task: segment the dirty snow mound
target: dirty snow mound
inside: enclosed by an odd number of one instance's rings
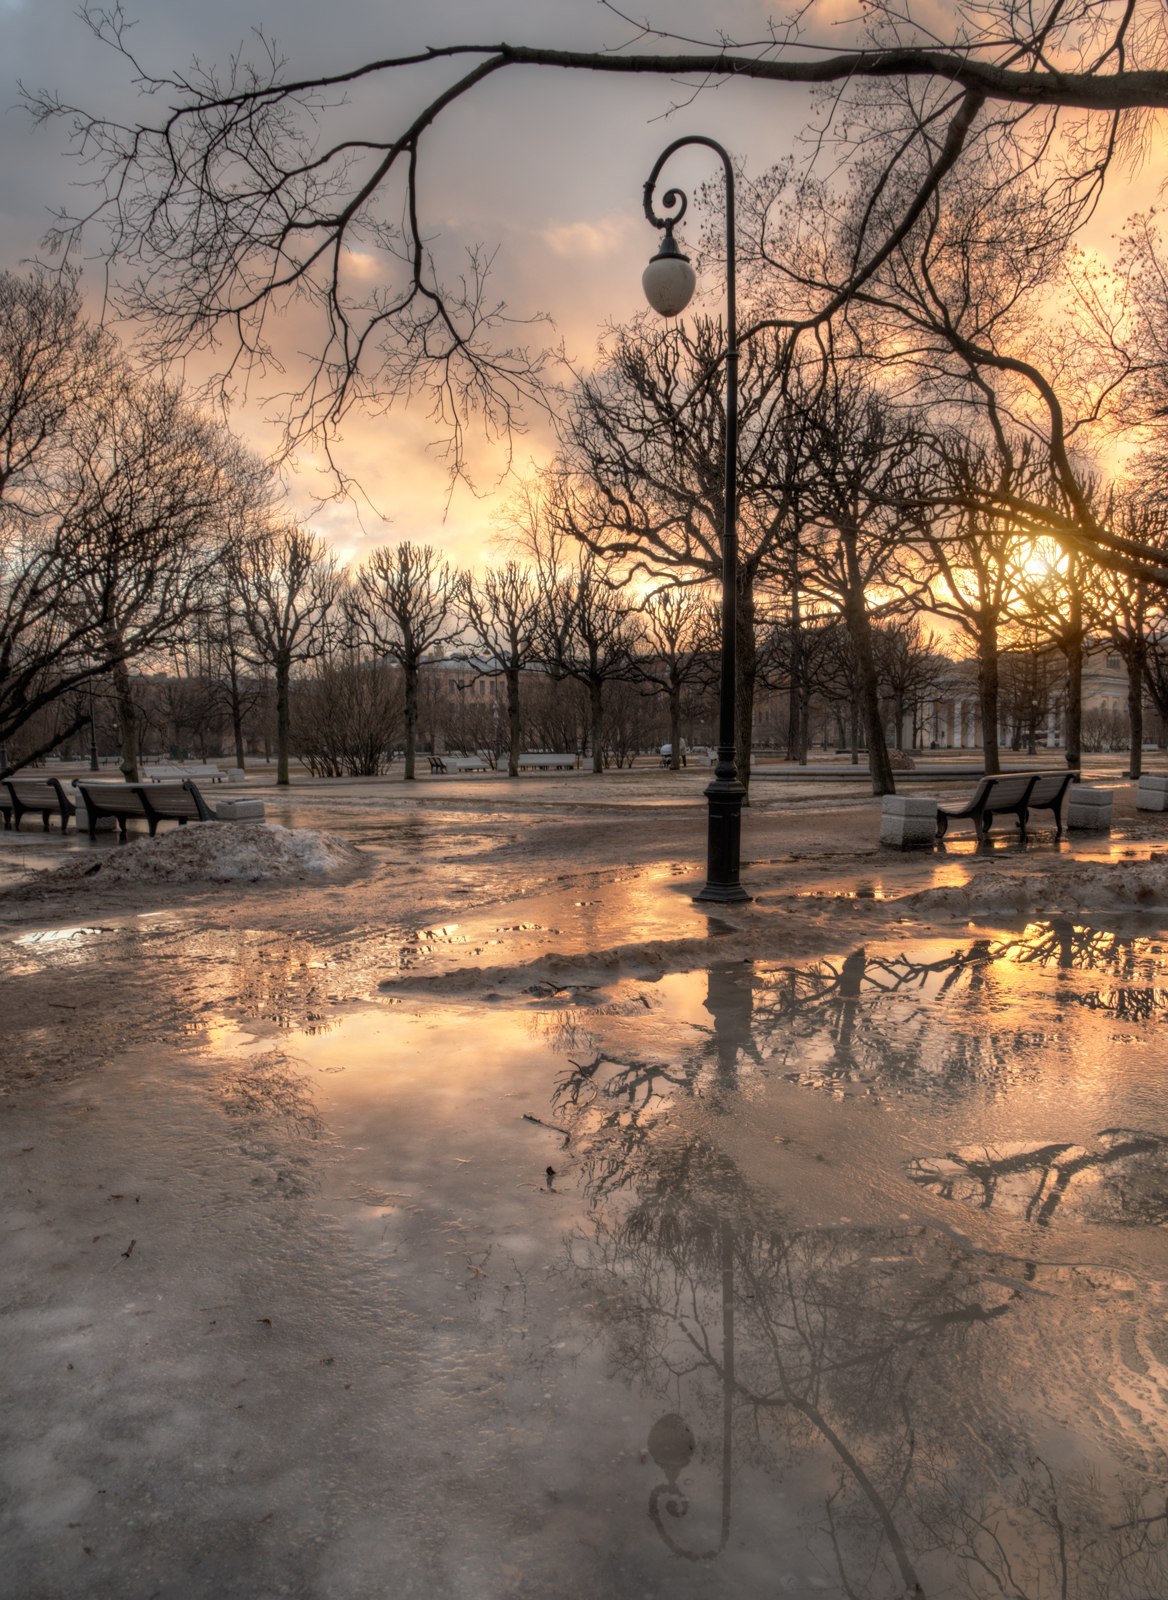
[[[1126,864],[1078,863],[1040,875],[1004,874],[985,870],[964,886],[929,889],[897,899],[897,908],[910,907],[923,913],[970,915],[1010,912],[1064,912],[1168,905],[1168,862],[1155,861]]]
[[[279,825],[191,824],[150,839],[138,840],[99,858],[68,862],[51,875],[57,883],[88,881],[108,885],[162,883],[257,881],[306,875],[323,876],[354,869],[363,858],[357,849],[329,835],[311,829],[288,829]]]

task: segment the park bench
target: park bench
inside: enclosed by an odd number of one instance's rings
[[[180,776],[216,783],[224,781],[226,777],[226,771],[215,763],[202,763],[186,761],[182,765]]]
[[[457,756],[448,754],[441,757],[431,759],[431,770],[447,773],[483,772],[489,770],[489,764],[485,756]]]
[[[1021,837],[1025,840],[1029,815],[1033,810],[1050,810],[1054,816],[1058,835],[1063,831],[1062,808],[1069,786],[1079,778],[1077,773],[1069,771],[1062,773],[1009,773],[982,777],[970,800],[961,806],[937,806],[936,833],[938,838],[943,838],[951,821],[973,820],[979,842],[986,838],[997,814],[1014,815],[1018,821]]]
[[[154,838],[159,822],[172,821],[184,826],[189,821],[217,821],[215,813],[208,805],[191,779],[168,782],[139,783],[121,782],[89,782],[79,779],[73,782],[83,802],[90,838],[96,838],[98,821],[109,817],[116,820],[120,834],[124,839],[130,818],[140,818],[147,822],[150,836]]]
[[[520,754],[518,762],[520,770],[574,770],[576,766],[576,756],[572,753],[539,753]]]
[[[62,832],[67,831],[69,819],[75,814],[75,807],[56,777],[29,778],[25,777],[13,777],[4,780],[0,787],[0,810],[3,814],[3,826],[19,832],[22,815],[27,812],[40,812],[44,830],[49,831],[51,815],[55,812],[60,815]]]

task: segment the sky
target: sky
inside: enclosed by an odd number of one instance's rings
[[[753,85],[720,85],[670,113],[689,93],[683,84],[523,69],[502,73],[448,113],[422,151],[429,224],[446,246],[483,241],[496,248],[493,286],[517,315],[549,314],[573,362],[587,367],[605,323],[624,321],[643,307],[639,276],[658,238],[641,213],[641,186],[661,148],[684,133],[704,133],[720,140],[756,174],[790,152],[812,109],[806,92]],[[128,0],[134,50],[147,69],[162,73],[199,61],[221,64],[259,29],[277,42],[292,74],[340,70],[370,58],[452,41],[493,43],[503,39],[583,48],[618,43],[630,30],[594,0],[328,0]],[[36,256],[52,209],[79,203],[76,185],[84,175],[59,124],[34,128],[19,106],[18,82],[129,121],[157,114],[157,102],[137,102],[126,63],[94,40],[70,0],[0,0],[0,128],[0,267],[16,268]],[[339,459],[368,494],[316,508],[324,480],[311,456],[301,457],[289,484],[292,501],[348,560],[385,541],[408,538],[439,544],[463,565],[489,561],[509,485],[494,483],[500,458],[478,453],[478,498],[461,486],[451,493],[429,419],[417,409],[350,419],[338,444]],[[759,37],[773,8],[768,0],[658,0],[653,19],[692,36]],[[273,449],[279,437],[256,396],[233,423],[258,450]],[[716,173],[712,160],[701,152],[683,152],[668,166],[667,177],[691,190]],[[545,460],[551,447],[547,426],[537,416],[517,443],[516,466]],[[365,98],[353,110],[382,132],[401,123],[401,105]],[[1132,206],[1118,193],[1109,208],[1114,217],[1153,198],[1147,173],[1130,177]],[[819,8],[825,25],[851,14],[834,0]],[[100,292],[100,272],[92,261],[82,282],[93,296]],[[289,322],[289,349],[306,334]],[[418,73],[419,97],[433,81]]]
[[[625,320],[643,307],[639,278],[658,238],[641,213],[641,185],[661,148],[685,132],[712,134],[759,167],[782,157],[807,111],[806,96],[793,93],[782,107],[752,85],[732,96],[719,90],[669,117],[679,86],[530,71],[502,75],[446,117],[423,152],[431,221],[450,243],[484,241],[497,248],[493,285],[518,315],[549,313],[572,361],[588,365],[605,322]],[[588,46],[616,42],[630,31],[593,0],[436,0],[423,8],[412,0],[230,0],[129,0],[134,52],[152,71],[227,60],[257,27],[276,40],[292,74],[341,69],[366,59],[452,40],[495,42],[502,39]],[[18,84],[55,89],[66,101],[133,119],[137,103],[126,63],[98,44],[76,14],[75,0],[0,0],[0,106],[0,266],[14,269],[38,255],[51,211],[79,203],[77,185],[84,175],[59,124],[33,128],[19,105]],[[351,420],[340,442],[340,458],[368,492],[368,498],[324,505],[311,520],[348,559],[387,539],[414,538],[438,543],[464,564],[489,559],[508,485],[494,486],[500,459],[479,452],[476,476],[481,498],[460,487],[452,496],[426,415],[420,410]],[[745,36],[758,33],[769,9],[755,0],[738,0],[719,9],[718,26]],[[669,179],[693,187],[715,174],[710,158],[685,152],[669,165]],[[545,459],[551,447],[547,427],[535,416],[517,448],[517,467]],[[254,403],[234,423],[261,451],[273,448],[278,436]],[[323,481],[303,456],[291,483],[294,504],[314,506]],[[708,7],[685,0],[668,0],[669,20],[695,32],[709,29]],[[83,280],[91,295],[100,294],[101,272],[91,261]],[[390,105],[383,120],[398,122],[401,108]],[[361,114],[381,118],[381,109],[364,103]],[[158,110],[155,102],[141,102],[143,118]]]

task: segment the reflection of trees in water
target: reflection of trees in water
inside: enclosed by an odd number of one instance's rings
[[[995,1008],[1010,997],[995,963],[1077,964],[1142,982],[1153,968],[1135,940],[1049,923],[1002,942],[983,940],[930,963],[866,954],[760,976],[747,964],[710,973],[706,1005],[712,1022],[667,1060],[621,1057],[596,1047],[572,1060],[556,1092],[557,1118],[569,1127],[593,1213],[592,1232],[570,1242],[571,1261],[599,1315],[615,1371],[660,1408],[647,1445],[662,1474],[645,1507],[658,1537],[681,1558],[733,1561],[731,1533],[786,1540],[796,1517],[811,1572],[855,1600],[939,1593],[1000,1600],[1143,1600],[1168,1594],[1168,1461],[1162,1448],[1166,1395],[1155,1374],[1164,1354],[1154,1311],[1136,1297],[1101,1318],[1095,1280],[973,1252],[926,1226],[791,1228],[711,1138],[683,1133],[684,1118],[662,1113],[700,1094],[713,1112],[780,1029],[804,1047],[825,1038],[835,1070],[875,1061],[881,1071],[909,1073],[929,1037],[939,996],[971,996]],[[960,1181],[989,1185],[990,1205],[1001,1201],[1012,1170],[1025,1177],[1031,1217],[1050,1221],[1074,1181],[1095,1173],[1094,1206],[1137,1222],[1163,1221],[1160,1191],[1138,1163],[1157,1161],[1168,1140],[1112,1129],[1095,1152],[1051,1144],[999,1153],[1016,1166],[988,1176],[965,1166]],[[929,1070],[964,1078],[983,1057],[940,1053]],[[896,1030],[917,1032],[888,1044],[881,1006],[896,1000]]]
[[[708,970],[705,1008],[712,1020],[708,1027],[695,1026],[693,1047],[666,1060],[626,1055],[618,1057],[596,1048],[587,1060],[569,1055],[569,1066],[557,1085],[553,1101],[558,1116],[569,1118],[579,1130],[588,1132],[586,1163],[589,1191],[594,1200],[624,1188],[635,1170],[634,1156],[648,1144],[659,1117],[676,1096],[712,1095],[736,1087],[740,1057],[744,1054],[755,1063],[761,1059],[752,1026],[757,983],[751,962]]]
[[[617,1215],[598,1216],[591,1234],[572,1243],[573,1268],[586,1278],[589,1299],[602,1307],[614,1368],[664,1410],[649,1446],[667,1478],[650,1493],[647,1511],[669,1548],[694,1559],[715,1560],[725,1548],[749,1471],[751,1527],[766,1526],[755,1499],[760,1475],[777,1496],[776,1517],[796,1508],[810,1560],[847,1595],[873,1600],[928,1591],[987,1597],[1135,1600],[1168,1593],[1164,1500],[1145,1499],[1154,1478],[1101,1488],[1090,1468],[1067,1469],[1028,1439],[1003,1372],[1034,1357],[1033,1301],[1012,1277],[1010,1263],[976,1257],[926,1227],[793,1229],[772,1213],[725,1155],[706,1142],[660,1137],[648,1155],[637,1150],[629,1185],[636,1195]],[[1128,1458],[1159,1459],[1137,1416],[1127,1416]],[[1023,1304],[1028,1337],[1016,1338],[1012,1322]],[[1061,1307],[1042,1307],[1056,1327]],[[1063,1398],[1072,1413],[1077,1399],[1068,1387]]]
[[[240,934],[230,955],[234,965],[226,969],[230,974],[231,992],[224,995],[222,1000],[247,1020],[268,1022],[283,1030],[296,1030],[311,1034],[322,1033],[336,1025],[327,1013],[329,998],[325,985],[336,980],[323,978],[326,962],[316,945],[255,933]]]
[[[883,1087],[937,1083],[953,1088],[979,1082],[1003,1084],[1034,1070],[1027,1061],[1050,1037],[1032,1026],[1001,1024],[1017,1004],[1010,968],[1020,966],[1055,967],[1060,973],[1088,969],[1115,980],[1103,988],[1056,987],[1052,992],[1056,1004],[1104,1011],[1121,1020],[1146,1021],[1159,1017],[1168,1007],[1168,990],[1153,983],[1161,968],[1143,938],[1054,919],[1002,939],[980,939],[939,958],[921,961],[904,954],[870,956],[862,947],[843,959],[761,973],[755,1007],[755,1035],[767,1038],[773,1064],[791,1067],[790,1077],[818,1087],[853,1085],[872,1093]]]
[[[1100,1132],[1101,1149],[1090,1150],[1068,1143],[1038,1143],[1000,1147],[981,1146],[958,1150],[943,1158],[918,1158],[909,1165],[908,1178],[946,1200],[956,1200],[986,1211],[996,1206],[1039,1226],[1049,1226],[1077,1180],[1099,1179],[1084,1190],[1082,1206],[1090,1220],[1123,1225],[1162,1226],[1168,1223],[1168,1137],[1133,1130],[1111,1129]]]

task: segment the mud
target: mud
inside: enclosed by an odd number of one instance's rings
[[[274,860],[220,883],[209,874],[109,871],[141,847],[5,838],[0,915],[6,1049],[3,1058],[3,1543],[9,1592],[31,1599],[264,1596],[551,1600],[552,1596],[950,1596],[1141,1600],[1168,1591],[1168,1054],[1168,882],[1153,827],[1130,816],[1110,840],[892,856],[875,848],[876,807],[847,796],[758,804],[747,819],[749,906],[707,909],[692,903],[705,818],[655,778],[628,784],[606,805],[582,778],[490,804],[472,783],[407,805],[399,788],[313,787],[272,799],[279,822],[314,838],[293,878]],[[44,892],[65,855],[77,880]]]

